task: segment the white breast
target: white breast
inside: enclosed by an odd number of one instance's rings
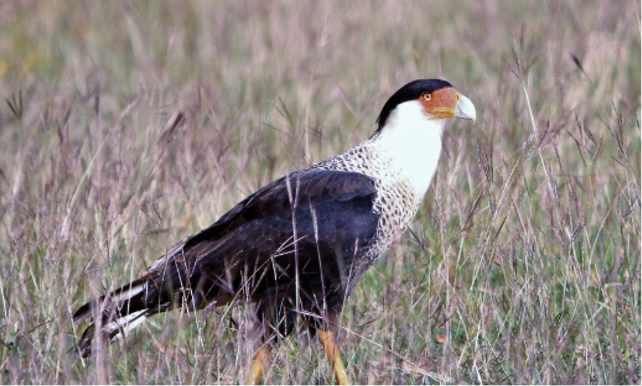
[[[415,101],[411,101],[399,105],[387,120],[386,125],[377,136],[362,144],[371,149],[372,153],[376,154],[382,164],[378,169],[384,184],[391,183],[405,183],[413,190],[416,200],[421,201],[427,190],[437,168],[442,145],[442,134],[445,124],[445,120],[431,120],[427,118],[420,103]]]

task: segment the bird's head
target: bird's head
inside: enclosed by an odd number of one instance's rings
[[[447,81],[436,79],[420,79],[411,82],[402,87],[390,97],[384,106],[377,120],[378,128],[373,136],[377,136],[391,120],[395,119],[397,115],[419,113],[419,120],[432,121],[441,120],[449,118],[458,118],[475,121],[476,117],[475,107],[471,101],[457,90]]]

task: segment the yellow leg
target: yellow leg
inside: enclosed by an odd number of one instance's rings
[[[269,363],[269,358],[271,351],[267,346],[261,346],[255,356],[247,376],[245,384],[250,385],[257,385],[261,378],[265,367],[265,365]]]
[[[339,348],[336,342],[336,338],[333,331],[318,330],[318,335],[321,342],[333,367],[334,376],[338,385],[349,385],[350,383],[344,364],[341,358]]]

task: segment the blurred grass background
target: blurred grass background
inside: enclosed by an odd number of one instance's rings
[[[283,174],[335,154],[369,137],[382,104],[398,87],[415,78],[445,77],[477,105],[477,124],[452,123],[447,131],[440,168],[409,235],[366,275],[345,306],[340,335],[342,353],[355,383],[640,383],[640,3],[636,1],[262,2],[255,1],[81,2],[4,1],[0,6],[0,149],[0,383],[241,383],[253,352],[243,337],[248,327],[244,308],[186,315],[175,313],[153,318],[128,339],[83,366],[70,364],[65,354],[80,332],[71,325],[71,312],[88,298],[138,275],[171,244],[208,225],[246,195]],[[320,346],[305,339],[287,339],[263,378],[265,383],[329,383],[334,379]]]

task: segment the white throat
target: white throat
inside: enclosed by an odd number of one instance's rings
[[[368,145],[373,147],[380,156],[384,157],[390,172],[390,177],[398,181],[407,183],[414,190],[416,200],[422,200],[437,169],[442,143],[442,134],[446,119],[433,120],[427,117],[421,104],[415,100],[399,104],[388,118],[385,125],[377,136],[370,139]]]

